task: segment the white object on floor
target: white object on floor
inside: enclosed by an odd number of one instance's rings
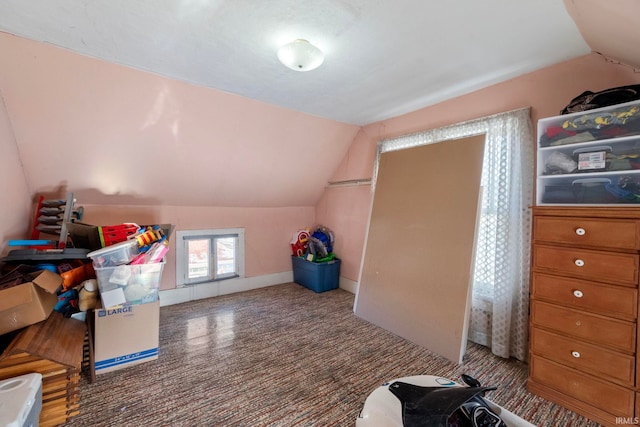
[[[395,382],[402,382],[424,387],[464,387],[464,386],[446,378],[428,375],[420,375],[399,378],[387,382],[373,391],[367,398],[360,414],[356,421],[356,427],[399,427],[403,426],[402,415],[402,406],[400,400],[389,390],[389,386]],[[499,416],[508,427],[535,427],[534,425],[503,408],[484,398],[495,414]]]
[[[37,427],[39,424],[39,418],[42,406],[42,375],[39,373],[32,373],[7,379],[0,382],[0,425],[8,427]]]

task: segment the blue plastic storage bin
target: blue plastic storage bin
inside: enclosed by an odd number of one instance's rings
[[[340,259],[335,259],[328,262],[318,263],[311,262],[299,257],[292,256],[293,277],[295,282],[318,293],[338,288],[339,287]]]

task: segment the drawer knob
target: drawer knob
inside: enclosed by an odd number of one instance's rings
[[[574,262],[576,266],[581,267],[582,267],[586,264],[585,263],[584,261],[580,259],[576,259]]]
[[[579,290],[575,290],[574,289],[573,294],[576,298],[582,298],[583,296],[583,292]]]
[[[576,234],[580,236],[582,236],[586,234],[586,230],[583,228],[577,228],[575,231]]]
[[[572,351],[571,353],[574,358],[580,358],[581,356],[581,354],[577,351]]]

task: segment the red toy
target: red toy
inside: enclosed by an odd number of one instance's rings
[[[306,251],[310,235],[308,227],[304,230],[300,230],[294,233],[292,239],[290,243],[292,248],[293,255],[300,257],[303,256]]]

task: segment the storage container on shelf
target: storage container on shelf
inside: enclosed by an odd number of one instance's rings
[[[609,174],[589,175],[576,176],[575,174],[564,176],[554,176],[553,180],[539,178],[539,204],[597,205],[612,204],[620,205],[625,204],[640,204],[640,195],[634,191],[625,190],[625,182],[637,189],[640,173],[610,173]]]
[[[87,254],[90,259],[91,257],[94,268],[112,267],[127,264],[133,260],[139,253],[139,247],[137,241],[133,239],[125,241],[93,251]]]
[[[537,162],[537,205],[640,205],[640,100],[576,113],[540,119],[537,127],[538,139]]]

